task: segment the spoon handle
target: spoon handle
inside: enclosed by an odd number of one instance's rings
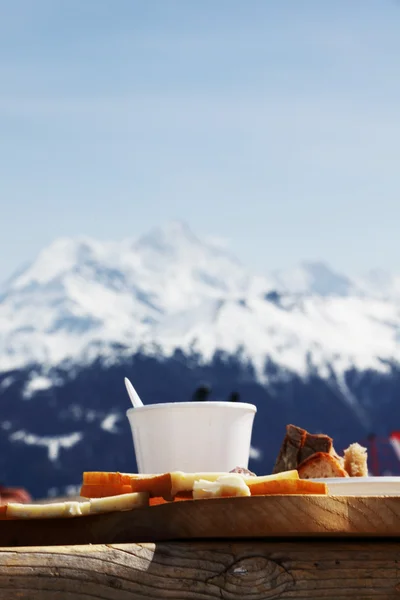
[[[144,405],[129,379],[125,377],[124,380],[127,391],[131,401],[134,408],[138,408]]]

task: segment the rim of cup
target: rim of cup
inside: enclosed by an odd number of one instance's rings
[[[172,407],[177,408],[188,408],[211,407],[229,409],[243,409],[245,408],[255,413],[257,412],[257,407],[253,404],[242,402],[216,401],[188,401],[186,402],[173,402],[145,405],[136,408],[134,407],[129,408],[126,412],[127,415],[134,413],[157,409],[158,410],[165,410]]]

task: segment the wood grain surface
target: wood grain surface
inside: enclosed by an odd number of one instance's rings
[[[0,599],[5,600],[13,599],[32,600],[190,600],[243,600],[273,600],[278,599],[305,600],[353,598],[359,600],[400,599],[400,543],[390,540],[381,541],[299,540],[294,541],[272,540],[244,542],[175,542],[169,543],[83,546],[1,549],[0,554]]]
[[[262,497],[226,498],[180,502],[113,513],[63,519],[0,521],[0,546],[40,546],[44,545],[121,543],[197,539],[210,539],[311,536],[400,536],[400,497],[387,497],[266,496]]]

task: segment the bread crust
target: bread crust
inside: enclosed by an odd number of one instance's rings
[[[288,470],[295,469],[306,459],[318,452],[322,452],[331,454],[335,456],[339,459],[333,447],[333,442],[332,438],[325,434],[312,434],[305,430],[292,424],[286,425],[286,433],[272,473],[277,473]]]
[[[349,474],[344,469],[337,458],[331,454],[322,452],[318,452],[305,459],[298,467],[299,478],[304,479],[328,478],[335,477],[349,477]]]

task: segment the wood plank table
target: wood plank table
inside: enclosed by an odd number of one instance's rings
[[[1,548],[0,553],[0,600],[16,599],[37,600],[184,600],[243,600],[265,600],[286,599],[297,600],[354,598],[358,600],[400,599],[400,541],[393,539],[325,539],[281,539],[192,541],[125,544]]]
[[[400,497],[269,496],[246,498],[226,498],[190,501],[100,515],[63,519],[0,521],[0,600],[168,600],[284,600],[335,600],[346,598],[361,600],[400,599]]]

